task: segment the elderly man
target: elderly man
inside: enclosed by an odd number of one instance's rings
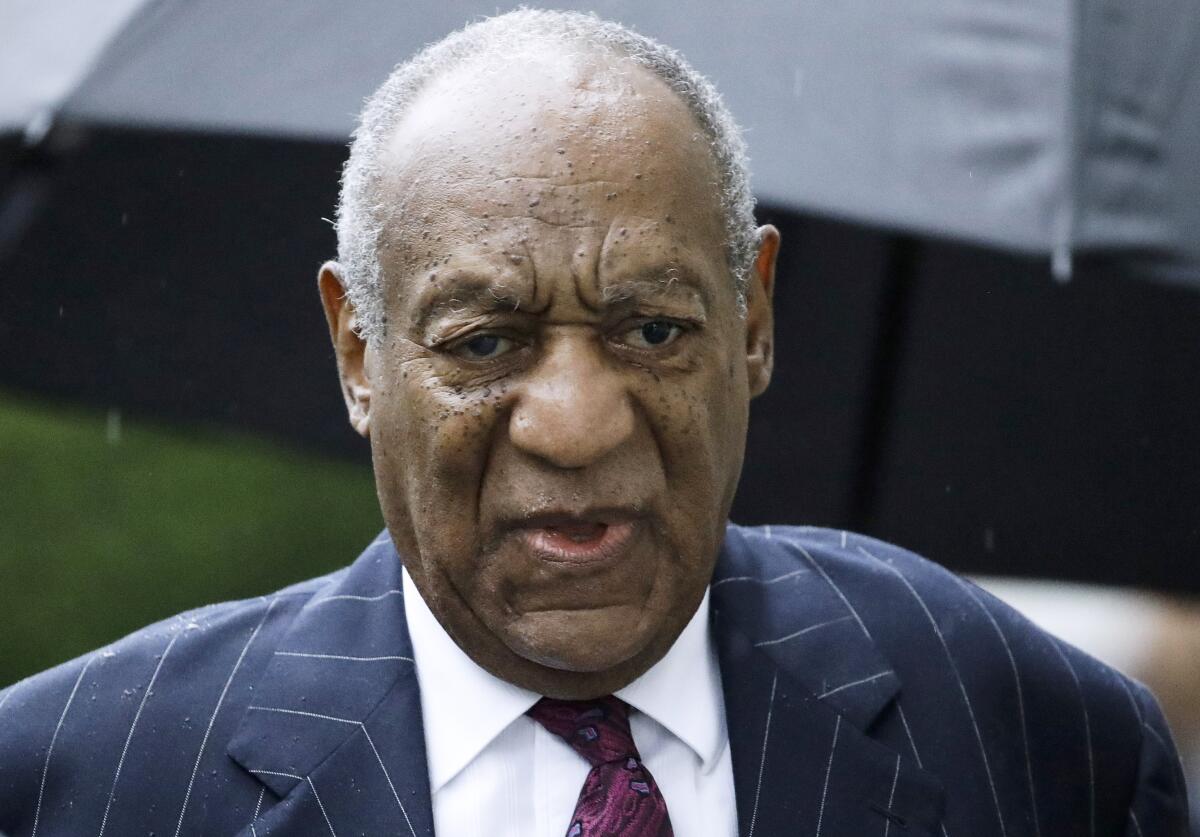
[[[983,592],[906,552],[858,536],[812,529],[745,530],[725,523],[740,472],[749,400],[768,385],[772,360],[771,297],[779,235],[771,226],[755,229],[741,137],[712,87],[669,49],[594,17],[522,10],[467,27],[400,66],[367,104],[346,166],[338,225],[339,259],[321,268],[319,282],[351,425],[370,441],[386,530],[349,569],[253,601],[219,605],[160,624],[0,693],[0,828],[12,835],[420,835],[895,835],[1180,835],[1184,826],[1182,779],[1166,727],[1147,691],[1034,628]]]

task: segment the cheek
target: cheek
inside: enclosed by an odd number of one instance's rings
[[[489,449],[500,419],[499,391],[465,389],[445,384],[423,360],[407,363],[403,374],[391,377],[389,386],[379,394],[378,417],[372,419],[372,441],[381,496],[385,493],[392,508],[409,518],[423,538],[474,542],[474,537],[468,538],[462,527],[473,524],[477,513],[470,500],[478,496],[478,486],[487,462]]]
[[[646,381],[641,400],[660,449],[670,497],[664,513],[678,545],[686,550],[685,554],[705,554],[717,548],[736,488],[742,465],[748,414],[743,381],[730,380],[728,357],[715,351],[688,374],[675,380]]]
[[[746,404],[739,394],[744,387],[723,357],[713,357],[707,359],[685,377],[677,380],[655,382],[655,394],[644,401],[650,409],[651,419],[664,450],[676,468],[703,469],[710,478],[726,467],[731,455],[742,447],[746,424]]]

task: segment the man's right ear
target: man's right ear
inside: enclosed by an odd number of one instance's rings
[[[355,309],[346,292],[343,267],[335,261],[327,261],[320,269],[318,277],[319,290],[335,353],[342,392],[352,427],[363,437],[370,437],[370,412],[372,389],[365,367],[366,342],[358,333]]]

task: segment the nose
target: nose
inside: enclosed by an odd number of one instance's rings
[[[542,356],[520,386],[510,421],[510,437],[517,448],[561,468],[582,468],[599,461],[629,439],[634,430],[634,414],[629,394],[618,371],[607,363],[594,335],[572,334],[558,337],[546,345]]]

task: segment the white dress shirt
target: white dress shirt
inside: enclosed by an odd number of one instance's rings
[[[403,575],[404,599],[420,688],[435,833],[440,837],[563,837],[590,766],[564,741],[524,714],[541,696],[501,680],[478,666],[454,643],[434,617],[405,571]],[[676,837],[735,837],[737,828],[733,781],[718,663],[708,628],[708,593],[670,651],[646,673],[615,694],[631,706],[631,730],[643,760],[664,794]]]

